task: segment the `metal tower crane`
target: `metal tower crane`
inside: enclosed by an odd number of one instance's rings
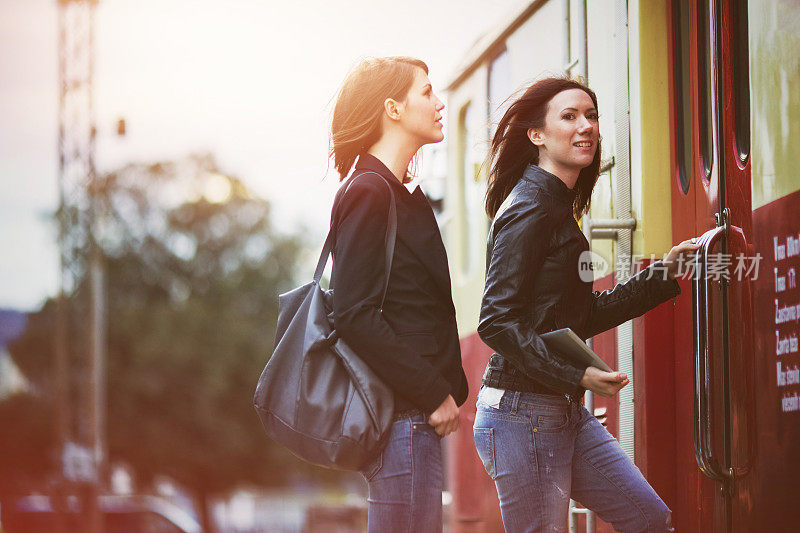
[[[93,102],[94,40],[94,14],[97,0],[58,0],[59,127],[58,131],[59,175],[58,239],[60,260],[59,292],[56,333],[55,366],[56,402],[58,433],[62,446],[61,456],[63,477],[67,485],[75,485],[88,494],[87,531],[96,532],[102,528],[96,506],[96,494],[102,474],[105,457],[104,430],[105,381],[104,377],[105,339],[103,269],[100,251],[96,242],[96,224],[100,203],[96,193],[95,146],[96,133]]]

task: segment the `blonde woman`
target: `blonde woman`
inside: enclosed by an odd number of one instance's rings
[[[409,166],[422,145],[442,141],[442,102],[434,95],[425,62],[404,56],[364,60],[346,79],[335,103],[331,131],[333,161],[344,183],[335,197],[331,218],[336,234],[332,280],[335,328],[340,335],[395,392],[396,413],[387,448],[362,472],[369,485],[368,531],[373,532],[401,531],[438,532],[442,530],[441,493],[444,481],[440,439],[458,428],[458,406],[466,400],[467,386],[462,366],[446,254],[433,212],[421,188],[411,193],[403,184],[410,181]],[[391,194],[386,184],[393,189],[397,211],[397,235],[391,272],[385,273],[385,245]],[[388,274],[389,284],[382,306],[384,279]]]

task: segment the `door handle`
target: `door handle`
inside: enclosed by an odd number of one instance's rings
[[[712,247],[727,234],[727,226],[723,225],[705,232],[698,241],[696,269],[693,281],[694,368],[695,388],[694,408],[695,430],[694,440],[696,461],[701,471],[710,478],[722,482],[730,479],[730,474],[720,463],[715,456],[712,445],[711,408],[712,409],[710,367],[711,350],[709,338],[711,325],[710,311],[708,305],[709,286],[708,271],[708,255]]]
[[[712,443],[713,439],[712,410],[715,402],[712,396],[710,368],[712,353],[711,342],[712,314],[709,304],[713,281],[708,268],[709,254],[713,246],[725,237],[729,246],[735,243],[738,249],[744,250],[748,248],[746,236],[741,228],[729,224],[729,213],[726,208],[721,218],[721,225],[704,233],[698,241],[696,272],[693,282],[694,369],[695,387],[694,409],[695,423],[695,456],[700,470],[710,478],[727,484],[732,483],[735,477],[746,475],[749,469],[749,459],[742,465],[736,468],[722,464],[715,455]],[[723,426],[725,431],[730,432],[730,400],[722,397],[726,420]],[[729,368],[729,347],[723,347],[722,369]],[[730,377],[727,370],[723,372],[723,395],[728,394]]]
[[[710,367],[712,354],[711,342],[712,314],[709,305],[713,283],[708,269],[709,254],[713,246],[724,238],[731,244],[734,239],[741,249],[747,249],[747,242],[743,229],[729,224],[730,216],[729,210],[725,209],[718,219],[720,225],[704,233],[698,241],[696,271],[693,283],[694,368],[695,388],[694,408],[695,428],[694,440],[696,460],[701,471],[709,477],[719,482],[732,482],[736,473],[742,475],[749,469],[747,464],[737,469],[721,464],[715,455],[712,443],[713,439],[712,410],[715,404],[711,389]],[[722,377],[723,382],[722,391],[723,396],[728,394],[729,386],[729,351],[727,346],[723,346]],[[730,398],[722,397],[725,421],[723,425],[724,431],[730,432]]]

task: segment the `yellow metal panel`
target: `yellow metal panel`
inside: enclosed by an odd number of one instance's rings
[[[632,91],[637,91],[639,124],[632,131],[640,130],[640,172],[632,171],[632,179],[639,179],[641,194],[638,212],[634,212],[638,226],[634,234],[634,254],[648,257],[652,254],[660,256],[672,247],[671,220],[669,107],[668,33],[667,6],[665,0],[647,0],[638,2],[637,40],[631,44],[638,47],[638,54],[631,54]],[[638,73],[638,88],[635,84],[634,73]]]
[[[752,166],[753,210],[800,189],[798,146],[800,138],[800,69],[797,62],[800,57],[800,11],[795,0],[751,0],[748,7],[750,59]]]
[[[487,141],[488,107],[480,104],[486,101],[487,69],[485,64],[475,70],[448,94],[447,105],[450,113],[448,121],[448,160],[447,193],[445,199],[446,224],[444,236],[449,261],[453,296],[459,332],[461,336],[476,332],[485,274],[485,247],[488,225],[481,205],[475,201],[475,162],[484,160]],[[468,105],[473,107],[469,126],[479,139],[467,139],[462,130],[466,125],[458,116]],[[485,176],[481,175],[478,179],[485,182]]]

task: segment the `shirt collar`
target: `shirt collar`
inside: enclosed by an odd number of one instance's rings
[[[577,191],[571,189],[558,177],[534,164],[529,164],[523,174],[523,178],[536,184],[549,193],[557,199],[567,204],[571,205],[574,201],[577,195]]]

